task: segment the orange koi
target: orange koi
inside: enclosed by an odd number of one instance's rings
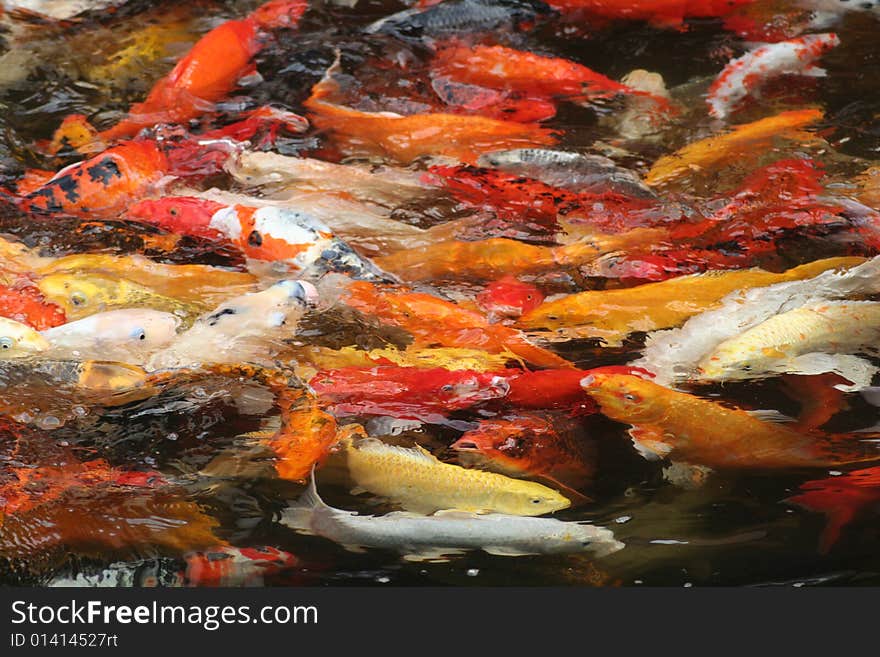
[[[601,337],[609,344],[617,344],[627,335],[636,331],[649,331],[677,326],[692,316],[716,306],[724,296],[735,290],[766,286],[781,282],[810,278],[826,270],[860,264],[865,260],[854,256],[820,260],[793,268],[781,273],[775,273],[756,268],[743,270],[713,271],[675,278],[624,289],[581,292],[544,303],[519,319],[516,325],[525,329],[567,329],[581,337]]]
[[[263,46],[263,31],[275,28],[295,26],[308,6],[307,0],[270,0],[257,8],[244,19],[227,21],[205,34],[177,64],[170,73],[156,83],[143,103],[134,104],[125,119],[99,135],[102,140],[109,141],[133,136],[143,128],[162,123],[183,124],[213,109],[216,102],[223,99],[234,89],[236,84],[252,67],[252,59]]]
[[[505,238],[493,238],[477,241],[458,241],[442,242],[423,247],[401,251],[374,259],[375,264],[383,270],[395,274],[403,281],[448,280],[490,280],[506,274],[534,274],[554,270],[575,268],[586,264],[605,254],[636,245],[648,243],[667,235],[662,229],[640,228],[616,235],[597,234],[588,239],[560,246],[540,246]]]
[[[322,81],[313,86],[311,95],[303,104],[308,110],[308,117],[314,126],[329,133],[346,154],[364,153],[383,156],[404,164],[426,155],[446,156],[472,163],[485,151],[509,148],[555,144],[555,132],[536,125],[469,115],[438,113],[428,113],[405,116],[390,112],[365,112],[331,102],[328,98],[337,92],[338,86],[331,76],[332,68]]]
[[[275,468],[279,478],[296,481],[303,481],[307,479],[314,465],[322,460],[328,453],[330,449],[341,437],[335,418],[321,410],[315,397],[302,390],[289,389],[284,391],[278,396],[277,403],[281,409],[282,417],[281,428],[266,442],[276,455]]]
[[[115,217],[135,198],[143,196],[157,189],[170,168],[168,157],[153,140],[133,140],[116,145],[93,157],[64,168],[42,185],[25,196],[22,203],[25,208],[46,212],[85,216]]]
[[[787,499],[786,501],[811,511],[821,512],[827,516],[828,522],[821,535],[819,547],[821,553],[827,553],[838,540],[843,528],[855,518],[862,509],[880,500],[880,466],[852,471],[843,475],[805,482],[799,487],[803,492]]]
[[[571,363],[552,352],[532,344],[516,329],[497,324],[491,324],[480,313],[464,309],[453,303],[428,294],[384,289],[366,281],[354,281],[349,286],[346,301],[349,305],[367,315],[375,316],[383,323],[400,327],[412,334],[421,347],[435,345],[450,347],[479,348],[490,353],[509,353],[538,366],[571,369]]]
[[[602,413],[611,419],[634,426],[629,432],[638,450],[648,458],[662,458],[668,456],[674,460],[721,469],[752,469],[802,467],[822,467],[878,459],[880,454],[875,448],[863,446],[855,439],[836,441],[831,438],[819,439],[784,426],[767,423],[742,410],[728,408],[709,400],[667,388],[637,376],[623,374],[593,373],[583,379],[582,386],[599,405]]]
[[[575,62],[561,58],[542,56],[501,46],[453,46],[440,49],[434,58],[432,74],[436,77],[445,77],[461,83],[549,97],[561,97],[577,101],[612,97],[618,94],[637,93],[630,88]]]
[[[644,183],[653,186],[677,180],[690,174],[695,170],[704,170],[720,166],[732,160],[740,160],[745,157],[753,158],[762,153],[764,147],[777,137],[808,142],[815,140],[815,136],[802,129],[822,119],[823,111],[816,109],[788,111],[750,123],[736,126],[730,132],[717,136],[710,137],[687,145],[673,154],[662,157],[655,162],[645,178]]]

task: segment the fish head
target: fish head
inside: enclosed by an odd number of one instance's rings
[[[255,9],[249,16],[256,24],[265,29],[273,29],[283,27],[295,27],[302,15],[308,7],[309,3],[305,0],[269,0]]]
[[[589,374],[581,380],[581,386],[589,395],[599,403],[602,413],[612,419],[633,424],[649,423],[662,417],[664,410],[660,397],[666,389],[652,382],[635,375],[595,372]]]
[[[89,332],[91,337],[98,341],[107,341],[116,344],[127,344],[134,348],[149,349],[162,346],[168,343],[176,336],[181,320],[173,314],[146,308],[130,308],[103,312],[81,320],[84,330]],[[78,322],[67,325],[71,327]]]
[[[296,321],[310,308],[316,305],[318,298],[317,289],[309,282],[296,280],[283,280],[259,292],[247,294],[225,302],[213,311],[199,318],[200,323],[214,331],[232,335],[245,335],[250,329],[262,333],[267,329],[276,329]]]
[[[158,227],[171,232],[196,237],[215,238],[222,233],[211,225],[215,214],[224,208],[223,204],[211,200],[193,197],[164,197],[164,198],[140,201],[132,205],[126,212],[127,219]]]
[[[466,432],[450,448],[463,453],[478,453],[504,467],[506,471],[526,472],[535,471],[547,457],[546,448],[553,448],[555,437],[549,423],[545,422],[540,424],[526,417],[509,420],[488,421],[476,429]]]
[[[38,286],[47,299],[61,306],[67,314],[73,317],[82,317],[99,312],[120,302],[121,295],[119,282],[107,277],[82,275],[67,273],[60,273],[47,275],[38,281]]]
[[[537,516],[555,512],[570,507],[572,502],[559,492],[535,482],[521,481],[517,485],[496,494],[496,501],[508,508],[516,510],[516,515],[527,516]]]
[[[39,333],[25,324],[0,316],[0,359],[23,358],[40,352],[49,348],[49,342]]]
[[[511,276],[507,276],[490,284],[476,298],[477,303],[481,309],[492,317],[507,317],[516,318],[538,307],[543,301],[544,295],[536,286],[522,282]]]
[[[722,343],[714,351],[707,355],[698,363],[696,373],[699,378],[706,380],[738,380],[751,378],[772,368],[773,363],[785,357],[783,353],[775,349],[768,349],[750,348],[737,341],[733,341],[729,343]]]
[[[625,547],[624,543],[616,539],[612,531],[606,528],[583,523],[577,523],[572,527],[568,527],[554,535],[551,539],[561,550],[571,551],[570,547],[572,543],[578,545],[581,551],[588,551],[598,558],[603,557],[618,551]]]

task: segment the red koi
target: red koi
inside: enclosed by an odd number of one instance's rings
[[[611,192],[602,193],[574,192],[549,185],[540,181],[499,171],[468,166],[434,166],[429,169],[430,176],[426,181],[444,186],[456,199],[473,207],[494,212],[498,217],[511,222],[522,223],[524,219],[545,227],[555,227],[559,215],[589,224],[600,232],[618,232],[626,228],[647,225],[660,217],[656,212],[656,203],[646,199],[638,199]]]
[[[536,286],[520,281],[512,276],[506,276],[488,285],[476,298],[477,306],[494,322],[501,318],[516,318],[541,304],[545,296]]]
[[[508,386],[505,377],[517,373],[513,370],[497,372],[481,372],[464,370],[452,371],[441,368],[426,369],[413,367],[379,366],[375,367],[347,367],[319,372],[309,382],[322,404],[326,404],[334,414],[357,415],[389,415],[400,418],[415,419],[430,422],[438,422],[452,411],[464,409],[484,401],[501,398],[508,392]]]

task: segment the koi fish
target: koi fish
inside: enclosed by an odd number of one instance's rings
[[[543,228],[556,226],[560,216],[585,215],[584,223],[588,223],[593,231],[618,232],[625,229],[639,227],[665,216],[649,199],[629,197],[615,192],[575,192],[515,173],[476,168],[468,166],[434,166],[429,169],[432,178],[436,177],[444,188],[458,200],[474,208],[490,211],[506,221],[518,223],[531,220]],[[522,152],[543,152],[537,149],[521,149]],[[480,156],[486,163],[485,154]]]
[[[187,197],[166,197],[156,200],[142,201],[129,208],[126,218],[153,225],[175,233],[215,239],[220,238],[232,242],[249,258],[273,262],[283,262],[293,271],[307,277],[318,277],[329,271],[351,274],[355,279],[388,280],[386,276],[336,236],[320,219],[292,208],[274,206],[250,207],[241,205],[227,206],[207,199]]]
[[[493,31],[504,28],[513,29],[535,22],[538,18],[552,13],[548,5],[536,0],[449,0],[431,6],[406,10],[396,13],[370,24],[364,31],[371,34],[388,34],[404,40],[417,40],[441,38],[467,33]]]
[[[768,80],[779,75],[792,74],[814,77],[824,77],[827,71],[814,65],[814,62],[829,50],[839,45],[840,40],[835,33],[809,35],[786,41],[766,45],[755,49],[738,58],[731,60],[711,85],[707,100],[710,114],[717,118],[726,118],[746,96],[755,94]]]
[[[278,341],[282,332],[293,333],[300,318],[317,300],[317,290],[307,281],[283,280],[259,292],[251,293],[230,299],[211,311],[197,318],[191,327],[177,336],[168,346],[152,355],[147,366],[150,370],[196,366],[204,362],[217,363],[234,363],[271,358],[278,349],[271,348],[274,341]]]
[[[517,176],[525,176],[555,187],[578,193],[599,194],[609,192],[639,198],[655,199],[655,194],[639,178],[635,172],[619,166],[611,159],[597,155],[545,149],[514,149],[482,154],[477,161],[477,166],[496,169]]]
[[[310,387],[314,390],[322,404],[329,407],[332,413],[350,415],[386,415],[429,422],[438,422],[452,411],[463,409],[485,401],[503,397],[509,390],[505,375],[513,374],[516,370],[487,372],[433,368],[375,366],[371,367],[348,367],[319,372],[309,380]]]
[[[59,273],[45,276],[37,281],[39,289],[46,298],[60,306],[71,320],[79,320],[100,312],[120,309],[141,307],[171,313],[187,319],[197,315],[205,309],[206,304],[179,300],[159,293],[148,287],[123,278],[95,273],[79,274]]]
[[[50,351],[86,360],[99,359],[142,364],[148,355],[170,343],[176,336],[181,319],[169,313],[143,308],[102,312],[85,318],[43,331],[41,336],[48,341]]]
[[[255,290],[257,279],[252,273],[233,271],[207,265],[187,264],[167,264],[154,261],[141,255],[114,255],[98,253],[78,253],[52,259],[34,266],[32,271],[39,276],[54,274],[77,274],[84,275],[91,273],[120,276],[126,278],[136,278],[140,284],[153,289],[159,293],[186,301],[198,301],[211,304],[231,295]]]
[[[597,558],[616,552],[624,547],[608,529],[583,523],[561,521],[550,518],[525,517],[496,513],[481,514],[458,511],[438,511],[429,517],[400,511],[380,516],[362,516],[328,506],[319,498],[313,478],[307,490],[294,505],[284,511],[281,523],[297,531],[321,536],[353,550],[365,547],[388,549],[401,553],[407,560],[416,561],[424,560],[445,561],[449,556],[470,550],[481,550],[498,556],[517,556],[534,554],[590,553]]]
[[[122,361],[138,364],[142,363],[146,355],[170,342],[176,334],[180,319],[171,314],[145,309],[130,309],[105,312],[39,332],[17,322],[0,317],[0,358],[19,358],[35,356],[89,360],[100,359]]]
[[[477,312],[464,309],[453,303],[428,294],[385,290],[366,281],[354,281],[348,287],[344,300],[349,306],[369,316],[374,316],[382,323],[402,328],[412,334],[420,346],[433,346],[479,348],[491,353],[510,353],[536,365],[547,367],[570,368],[569,362],[552,352],[531,344],[519,330],[497,324],[490,324],[487,319]]]
[[[61,170],[45,183],[23,197],[22,206],[30,210],[81,216],[116,217],[132,200],[159,190],[171,167],[166,155],[153,140],[141,139],[121,143],[84,161],[75,163]]]
[[[715,308],[693,316],[680,328],[648,335],[643,358],[632,364],[653,372],[659,381],[665,383],[679,378],[693,375],[700,360],[715,349],[723,341],[734,337],[782,312],[830,300],[872,295],[880,292],[880,258],[867,259],[832,259],[812,263],[818,266],[830,264],[824,271],[814,270],[813,276],[733,292],[719,300]],[[857,366],[852,356],[840,355],[850,368]],[[838,367],[832,362],[825,362],[833,368]]]
[[[536,286],[520,281],[514,277],[508,275],[491,283],[477,295],[476,301],[481,310],[487,314],[491,321],[508,318],[516,318],[540,305],[544,299],[544,294]]]
[[[515,477],[543,477],[573,489],[581,488],[593,476],[595,468],[593,451],[583,437],[576,435],[577,429],[571,420],[548,415],[534,414],[515,414],[496,419],[481,420],[478,427],[463,434],[451,447],[462,456],[476,455],[492,469],[502,474]]]
[[[723,341],[701,360],[698,366],[699,377],[710,380],[724,380],[756,377],[769,372],[787,372],[798,373],[795,363],[801,355],[819,352],[834,354],[874,351],[880,338],[880,303],[847,301],[812,304],[778,314],[736,336]]]
[[[293,554],[273,547],[264,546],[248,547],[220,546],[213,549],[186,553],[184,557],[186,564],[182,579],[190,586],[234,587],[246,587],[262,585],[266,577],[297,567],[300,562]]]
[[[493,238],[476,241],[452,241],[401,251],[373,259],[378,267],[410,282],[429,280],[490,280],[508,273],[519,275],[576,268],[588,264],[603,255],[630,246],[647,243],[667,233],[661,229],[641,228],[618,234],[595,234],[590,238],[559,246],[541,246],[504,238]]]
[[[377,204],[394,209],[401,204],[426,196],[433,192],[433,187],[426,182],[421,174],[397,167],[373,165],[369,167],[355,164],[338,164],[312,158],[285,156],[274,152],[254,151],[247,150],[237,154],[226,162],[225,169],[239,183],[248,187],[260,186],[264,193],[269,186],[273,191],[273,197],[277,197],[277,189],[303,192],[340,193],[366,203]]]
[[[812,134],[802,129],[822,119],[823,113],[818,108],[788,111],[750,123],[736,126],[730,132],[691,143],[671,155],[663,156],[655,162],[645,178],[645,183],[652,187],[677,180],[691,174],[694,169],[701,170],[711,169],[737,158],[753,157],[775,138],[784,138],[807,142],[815,139]]]
[[[820,537],[819,550],[824,554],[830,551],[831,547],[838,541],[843,528],[848,524],[866,507],[880,500],[880,466],[855,470],[842,475],[806,482],[799,487],[803,492],[789,498],[785,501],[811,511],[820,512],[826,515],[828,522]]]
[[[133,105],[124,120],[99,134],[102,140],[109,141],[133,136],[143,128],[153,126],[158,123],[183,124],[213,109],[215,103],[226,97],[235,87],[237,83],[253,66],[252,59],[263,46],[262,32],[279,27],[295,27],[308,5],[305,0],[271,0],[261,5],[244,19],[226,21],[203,36],[169,73],[155,84],[144,102]]]
[[[599,373],[584,377],[583,388],[600,404],[601,412],[611,419],[634,426],[630,434],[638,450],[648,459],[669,457],[674,460],[719,469],[753,469],[799,467],[823,467],[879,458],[880,453],[871,454],[871,448],[860,446],[858,439],[850,438],[837,445],[831,440],[821,440],[780,425],[764,422],[745,411],[722,406],[718,403],[667,388],[637,376]]]
[[[444,463],[419,446],[408,448],[389,445],[374,438],[365,438],[357,441],[348,440],[341,443],[342,451],[349,473],[357,488],[393,502],[412,512],[426,514],[445,509],[478,512],[494,512],[525,516],[536,516],[570,507],[570,501],[552,489],[537,483],[517,480],[497,474]]]
[[[579,102],[587,102],[594,99],[609,98],[618,94],[635,93],[632,89],[577,63],[561,58],[542,56],[501,46],[476,46],[470,47],[453,45],[439,50],[432,63],[432,73],[434,77],[448,78],[460,83],[554,98],[564,98]]]
[[[713,271],[656,282],[625,289],[582,292],[547,302],[520,318],[516,325],[525,329],[567,329],[581,337],[601,337],[607,345],[618,345],[625,336],[635,331],[650,331],[679,325],[692,316],[716,307],[726,295],[735,290],[771,285],[775,283],[811,278],[824,271],[845,266],[854,266],[865,261],[860,258],[832,258],[798,266],[778,274],[759,269],[724,271]]]
[[[447,156],[466,162],[473,162],[483,151],[517,147],[550,145],[556,142],[555,132],[534,125],[467,115],[440,113],[427,113],[405,116],[390,112],[365,112],[331,102],[328,97],[336,93],[338,86],[332,76],[338,62],[327,73],[323,80],[313,86],[311,96],[302,104],[307,108],[309,119],[316,128],[330,133],[342,150],[349,154],[363,153],[384,156],[402,164],[407,164],[422,156]]]
[[[335,418],[320,409],[315,396],[303,390],[286,389],[279,396],[276,403],[281,407],[282,419],[280,429],[265,442],[276,454],[275,468],[279,478],[296,481],[305,481],[315,465],[325,457],[330,449],[343,435],[337,425]]]
[[[58,305],[47,300],[36,286],[29,285],[20,287],[14,287],[0,286],[0,316],[25,324],[37,330],[41,330],[65,323],[67,319],[63,309]]]

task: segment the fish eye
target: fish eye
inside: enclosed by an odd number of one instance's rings
[[[138,329],[134,329],[131,334],[132,338],[142,341],[146,339],[146,334],[144,329],[140,328]]]
[[[454,387],[450,384],[446,384],[441,387],[441,391],[444,392],[452,392]]]
[[[14,346],[14,342],[11,338],[7,337],[2,337],[0,340],[0,348],[5,350],[10,349]]]
[[[639,402],[640,398],[636,395],[631,393],[626,393],[623,395],[626,400],[633,402]]]
[[[71,293],[70,298],[71,302],[76,306],[81,306],[86,304],[87,300],[86,296],[81,292],[78,291]]]
[[[171,207],[169,210],[169,214],[172,216],[176,216],[178,215],[178,211],[176,207]]]
[[[253,231],[248,235],[247,243],[251,246],[258,247],[262,245],[263,240],[261,234],[257,231]]]
[[[542,500],[535,498],[537,499],[532,499],[532,503],[535,504],[540,504]]]

